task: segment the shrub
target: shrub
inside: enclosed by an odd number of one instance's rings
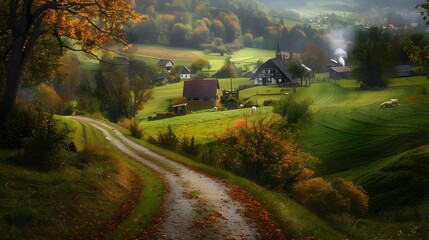
[[[349,209],[350,201],[346,199],[342,196],[332,187],[330,183],[326,182],[321,178],[313,178],[308,180],[302,181],[296,184],[293,188],[293,192],[295,200],[296,200],[314,212],[320,215],[325,217],[331,214],[340,214],[348,211]]]
[[[157,145],[170,150],[176,150],[177,147],[179,143],[179,138],[175,133],[173,129],[172,129],[170,125],[168,125],[167,130],[166,132],[158,132],[158,134]]]
[[[37,111],[34,106],[29,104],[18,101],[11,119],[4,123],[0,123],[0,147],[12,149],[22,148],[24,139],[30,137],[37,126],[38,120],[38,115]]]
[[[271,99],[266,99],[268,100],[264,100],[263,105],[264,106],[272,106],[274,104],[275,100]]]
[[[186,136],[182,138],[181,145],[181,151],[185,154],[191,157],[193,157],[197,155],[198,153],[198,149],[196,145],[195,144],[195,139],[193,135],[191,139],[187,138]]]
[[[31,98],[32,103],[37,106],[46,111],[50,112],[52,111],[58,113],[61,109],[62,101],[61,99],[56,92],[53,87],[46,85],[43,83],[36,88]]]
[[[314,212],[324,217],[336,215],[348,215],[361,216],[365,215],[368,209],[368,198],[364,190],[360,187],[356,186],[352,183],[341,178],[334,179],[331,183],[325,181],[321,178],[314,178],[298,182],[293,188],[293,193],[295,200],[296,200]]]
[[[298,102],[293,95],[288,95],[283,97],[278,101],[274,102],[273,112],[281,115],[287,122],[287,126],[289,126],[291,130],[298,130],[303,127],[307,126],[311,123],[313,119],[313,115],[310,108],[313,102],[310,98],[308,98],[302,101]]]
[[[140,125],[136,118],[131,118],[133,119],[124,119],[119,122],[119,126],[120,125],[130,131],[132,137],[133,136],[135,138],[140,139],[143,137],[144,133],[144,129],[140,127]]]
[[[71,130],[65,126],[63,127],[58,127],[58,121],[53,118],[53,114],[47,114],[39,111],[38,124],[33,133],[24,143],[24,155],[22,161],[21,161],[24,165],[43,169],[58,167],[60,163],[57,158],[59,151],[67,146],[67,141]]]
[[[331,183],[334,189],[336,189],[341,195],[350,200],[350,213],[356,216],[362,216],[366,214],[368,210],[368,196],[367,196],[365,191],[362,187],[358,186],[355,186],[352,182],[348,181],[343,180],[345,179],[339,178],[335,178]]]

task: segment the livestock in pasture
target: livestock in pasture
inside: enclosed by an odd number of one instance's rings
[[[397,99],[390,99],[390,100],[392,103],[392,105],[398,106],[399,100]]]
[[[386,108],[389,107],[393,107],[393,105],[392,101],[388,100],[389,101],[383,101],[385,102],[381,103],[380,108],[384,108],[382,107]]]

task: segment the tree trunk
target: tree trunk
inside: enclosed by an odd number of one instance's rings
[[[23,70],[22,61],[22,51],[24,43],[24,39],[22,37],[14,40],[12,48],[10,54],[8,65],[8,73],[5,87],[5,91],[0,111],[0,121],[5,122],[11,117],[15,103],[20,81],[21,74]]]
[[[36,20],[32,20],[31,10],[32,2],[34,1],[24,1],[22,8],[22,12],[18,20],[17,15],[16,6],[11,5],[10,9],[10,13],[12,25],[12,43],[11,50],[8,57],[9,58],[8,65],[8,72],[3,99],[0,110],[0,122],[4,122],[10,119],[12,115],[21,79],[25,66],[33,52],[36,43],[41,33],[39,31],[45,14],[41,14]],[[32,25],[33,27],[31,33],[29,31]]]

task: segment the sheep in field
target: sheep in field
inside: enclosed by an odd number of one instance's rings
[[[397,99],[390,99],[390,100],[392,103],[392,105],[398,106],[399,100]]]
[[[390,101],[386,101],[381,104],[380,107],[381,108],[393,107],[393,102],[389,100]]]
[[[252,108],[252,112],[255,112],[256,110],[256,106],[253,106]]]

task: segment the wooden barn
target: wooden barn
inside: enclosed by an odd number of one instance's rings
[[[329,78],[334,79],[351,79],[351,74],[352,70],[350,67],[344,66],[339,66],[335,67],[331,67],[329,70]]]
[[[187,100],[187,109],[191,111],[203,110],[204,109],[214,108],[218,99],[219,91],[220,88],[218,80],[190,80],[184,82],[183,95]]]

